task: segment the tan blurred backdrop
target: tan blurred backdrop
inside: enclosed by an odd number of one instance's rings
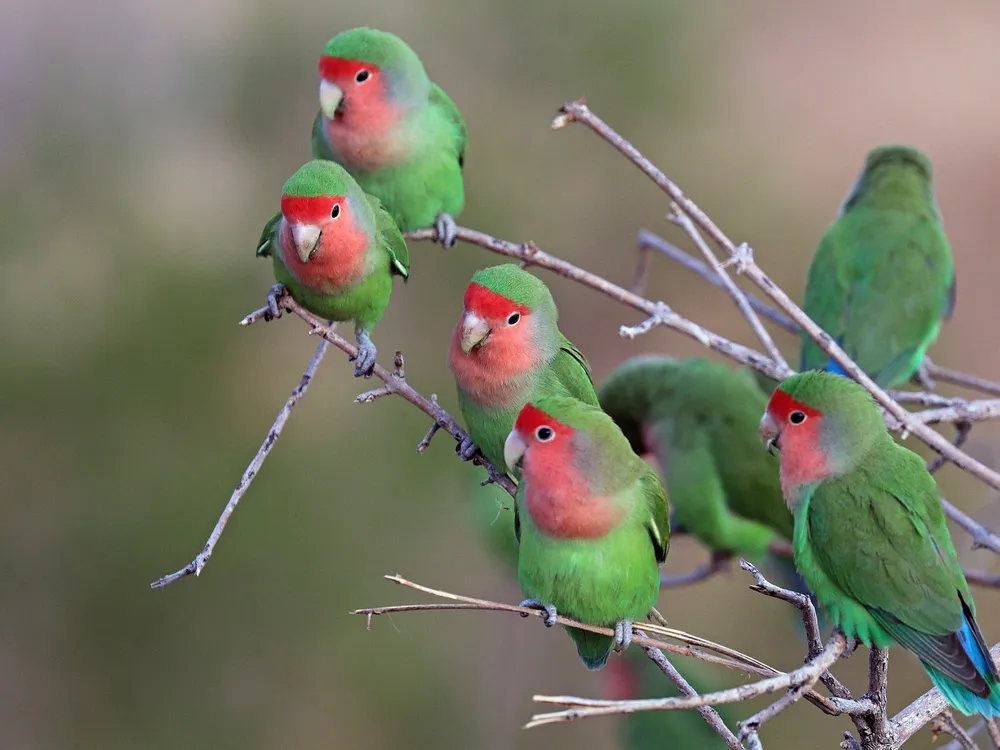
[[[759,261],[797,300],[813,249],[872,145],[908,141],[930,154],[958,270],[959,306],[931,353],[937,362],[1000,378],[993,242],[1000,233],[1000,102],[996,95],[1000,6],[991,2],[748,2],[483,0],[254,1],[15,1],[0,8],[0,216],[5,237],[0,261],[0,593],[0,746],[19,749],[276,748],[606,750],[615,746],[613,719],[523,731],[535,693],[602,694],[599,679],[583,670],[566,635],[513,617],[476,613],[416,614],[377,619],[368,633],[355,607],[422,600],[380,579],[390,572],[461,593],[516,602],[520,594],[473,530],[467,495],[476,470],[455,460],[451,440],[440,436],[423,457],[413,451],[428,421],[399,399],[358,407],[351,399],[363,387],[339,353],[331,353],[202,576],[153,593],[147,583],[195,554],[316,345],[296,319],[240,330],[236,320],[262,303],[272,274],[252,253],[285,179],[309,157],[309,131],[317,105],[317,58],[329,36],[355,25],[371,25],[403,35],[463,111],[470,131],[464,224],[542,248],[628,284],[637,228],[650,227],[687,246],[663,218],[668,203],[652,184],[581,126],[554,133],[548,127],[559,103],[580,95],[681,185],[732,237],[752,243]],[[444,352],[470,274],[498,260],[479,248],[414,244],[410,284],[399,285],[375,337],[383,357],[403,347],[412,384],[456,408]],[[660,598],[671,625],[731,644],[785,669],[801,664],[803,653],[783,605],[748,592],[746,577],[734,574]],[[662,330],[630,343],[617,338],[618,325],[638,322],[637,314],[540,270],[560,305],[563,331],[590,357],[598,382],[625,357],[642,352],[703,353],[696,343]],[[745,324],[723,295],[665,260],[656,260],[649,292],[724,335],[753,345]],[[767,749],[835,747],[850,724],[801,703],[764,730]],[[992,493],[947,467],[940,476],[944,492],[970,513],[997,522]],[[897,710],[930,686],[913,657],[893,653],[889,707]],[[990,643],[1000,640],[1000,595],[978,591],[981,624]],[[666,570],[683,572],[704,558],[693,542],[677,541]],[[975,430],[969,451],[998,466],[997,430]],[[860,693],[864,686],[864,653],[836,669]],[[970,564],[996,568],[990,556],[967,554]],[[796,341],[778,333],[785,353],[797,358]],[[925,732],[911,746],[930,746]]]

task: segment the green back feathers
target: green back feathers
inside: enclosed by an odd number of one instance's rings
[[[391,273],[402,277],[404,281],[408,280],[410,263],[406,241],[392,217],[383,206],[377,197],[365,193],[366,201],[374,213],[377,233],[382,243],[389,253],[391,266]]]
[[[326,45],[323,52],[324,56],[329,56],[368,63],[380,69],[388,78],[390,92],[397,100],[418,96],[425,99],[429,95],[431,84],[420,58],[402,39],[391,33],[365,27],[361,27],[342,32],[331,39]]]
[[[522,269],[516,264],[508,263],[481,269],[474,274],[471,281],[533,311],[545,308],[555,309],[555,303],[547,286],[535,276]]]

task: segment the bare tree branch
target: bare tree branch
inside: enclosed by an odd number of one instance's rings
[[[198,576],[208,562],[229,520],[278,439],[294,407],[306,392],[328,348],[328,344],[325,340],[320,342],[299,382],[278,414],[257,453],[243,474],[210,535],[202,551],[185,567],[171,574],[164,576],[149,585],[153,589],[162,588],[188,575]],[[327,325],[320,323],[332,333],[336,324]]]
[[[736,650],[689,633],[651,622],[641,624],[643,631],[685,643],[683,647],[643,637],[632,638],[634,643],[724,666],[731,669],[769,677],[785,674],[763,662]],[[458,610],[498,611],[524,613],[536,617],[544,617],[545,613],[539,610],[459,595],[421,585],[397,575],[386,575],[385,580],[441,598],[449,600],[450,604],[417,604],[362,608],[350,613],[366,615],[366,627],[370,628],[372,616],[404,612]],[[615,635],[612,629],[588,625],[557,614],[556,623],[605,635]],[[804,697],[826,713],[836,715],[840,713],[830,699],[810,690]]]
[[[732,559],[732,554],[713,553],[709,562],[688,573],[674,576],[661,576],[660,583],[660,589],[680,588],[704,581],[727,569]]]
[[[692,697],[678,697],[621,701],[589,699],[566,696],[533,695],[534,702],[568,706],[567,710],[549,713],[535,714],[524,728],[599,716],[631,714],[639,711],[662,710],[684,710],[709,705],[717,705],[740,702],[791,688],[811,687],[847,649],[847,640],[839,631],[831,637],[821,654],[799,669],[754,683]]]
[[[666,657],[661,650],[653,647],[642,647],[645,653],[677,687],[682,694],[689,697],[698,696],[697,692],[677,670]],[[743,745],[740,741],[725,724],[721,717],[715,709],[709,706],[704,706],[696,709],[710,727],[721,737],[732,750],[744,750]],[[636,630],[639,634],[645,637],[641,630]]]
[[[935,737],[943,732],[955,738],[955,742],[964,750],[980,750],[971,737],[957,722],[951,710],[945,709],[932,723],[932,733]]]

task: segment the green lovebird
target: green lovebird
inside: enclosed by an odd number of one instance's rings
[[[434,226],[444,247],[455,245],[455,218],[464,206],[463,168],[468,135],[462,115],[447,94],[428,78],[419,56],[403,41],[393,34],[369,28],[355,28],[338,34],[328,42],[318,65],[321,78],[319,94],[320,110],[313,125],[312,150],[314,158],[328,159],[343,165],[366,192],[380,199],[403,232]]]
[[[618,732],[621,750],[725,750],[728,746],[696,711],[640,711],[620,717]],[[680,692],[643,651],[630,650],[621,658],[611,662],[602,676],[606,675],[606,692],[609,700],[636,700],[680,696]],[[681,659],[674,665],[700,694],[724,688],[724,684],[713,684],[711,674],[704,664],[695,659]],[[739,717],[733,704],[714,706],[727,726],[735,728]]]
[[[934,195],[931,163],[923,153],[912,147],[889,145],[871,150],[861,173],[842,206],[839,217],[830,226],[821,241],[808,272],[803,308],[877,384],[884,388],[900,387],[918,371],[929,345],[937,338],[942,319],[951,318],[956,298],[956,284],[951,252]],[[800,370],[823,369],[844,376],[842,369],[826,355],[806,333],[802,334]]]
[[[760,436],[769,448],[780,450],[780,475],[784,496],[795,516],[794,548],[796,566],[831,618],[846,635],[874,647],[902,646],[918,656],[933,683],[952,706],[965,714],[1000,715],[1000,678],[975,617],[975,604],[956,555],[934,481],[919,456],[895,442],[886,430],[879,410],[867,392],[851,380],[821,371],[810,371],[786,379],[772,395],[760,423]]]
[[[458,448],[460,455],[468,461],[477,448],[499,470],[517,475],[504,461],[504,443],[522,407],[530,401],[546,396],[571,396],[595,407],[598,403],[588,362],[582,354],[558,329],[558,312],[550,292],[541,280],[512,263],[482,269],[475,273],[464,294],[463,311],[452,338],[448,362],[457,384],[459,406],[471,441],[464,441]]]
[[[632,451],[626,438],[610,418],[598,408],[569,397],[545,397],[524,406],[503,448],[507,465],[521,467],[522,477],[515,502],[514,531],[519,542],[518,581],[526,600],[520,606],[544,609],[546,626],[554,626],[557,613],[590,625],[613,628],[615,637],[567,628],[587,669],[602,669],[614,645],[624,651],[632,641],[632,623],[646,617],[656,602],[659,590],[658,565],[666,560],[669,542],[668,502],[656,472]]]
[[[358,351],[354,376],[371,377],[377,353],[370,336],[389,303],[393,274],[407,280],[409,273],[408,249],[400,231],[376,198],[366,195],[346,171],[334,162],[312,160],[302,167],[284,184],[280,209],[266,224],[258,244],[257,256],[271,257],[278,284],[268,293],[269,316],[276,318],[282,314],[276,298],[286,289],[295,301],[315,314],[334,321],[354,320]]]
[[[783,501],[776,459],[760,450],[757,427],[767,399],[748,370],[733,371],[726,365],[699,357],[681,359],[659,356],[638,356],[626,361],[606,379],[599,390],[600,406],[618,424],[637,455],[654,454],[661,468],[676,523],[715,553],[755,558],[765,554],[770,543],[777,538],[792,539],[793,517]]]

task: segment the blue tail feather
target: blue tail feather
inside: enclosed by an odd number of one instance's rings
[[[978,714],[988,718],[1000,716],[1000,687],[993,676],[994,672],[991,668],[989,653],[984,651],[973,630],[968,614],[964,614],[963,626],[958,634],[960,642],[981,675],[985,678],[991,689],[989,697],[981,698],[930,666],[924,665],[933,683],[951,705],[967,715]]]

